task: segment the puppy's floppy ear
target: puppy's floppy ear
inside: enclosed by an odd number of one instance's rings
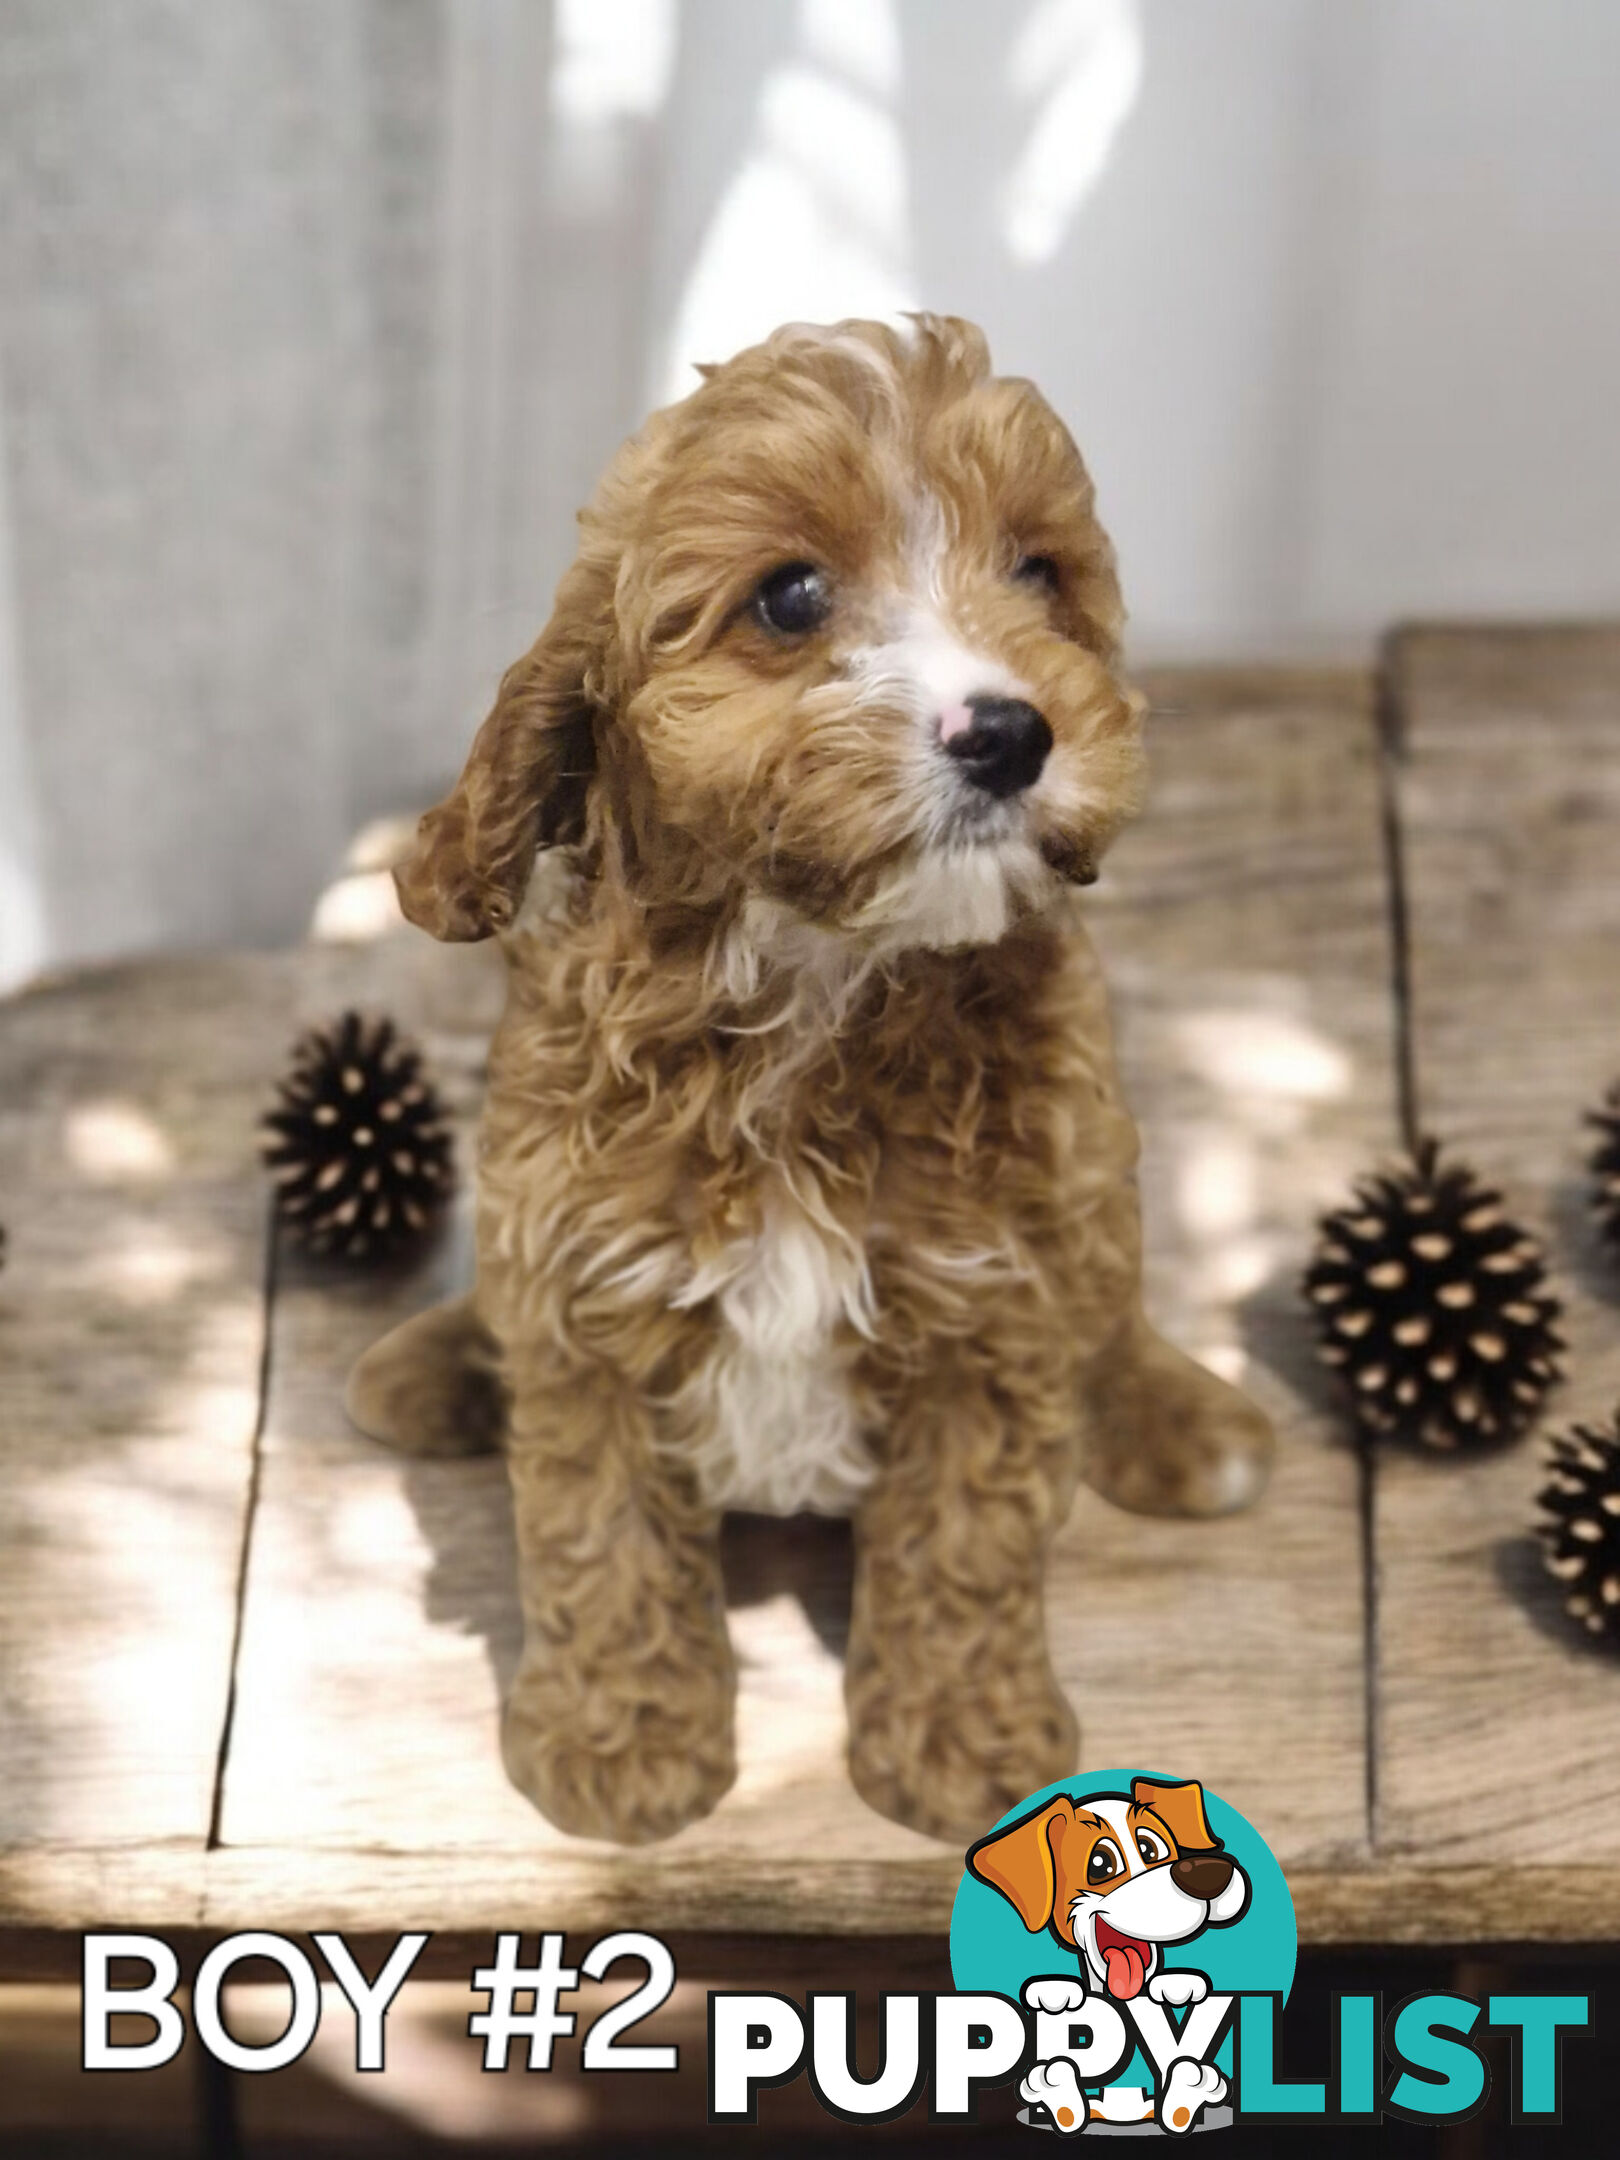
[[[1074,1821],[1073,1803],[1061,1796],[1020,1821],[981,1840],[967,1852],[967,1865],[973,1875],[1003,1895],[1014,1907],[1027,1930],[1038,1933],[1052,1920],[1057,1897],[1056,1851],[1064,1832]]]
[[[421,819],[412,851],[395,869],[395,881],[406,918],[442,940],[475,942],[507,927],[519,911],[538,847],[578,839],[583,828],[585,797],[594,761],[592,712],[602,693],[602,673],[612,628],[612,566],[583,556],[562,579],[551,620],[529,653],[509,668],[452,793]]]
[[[1136,1804],[1150,1808],[1170,1831],[1180,1852],[1214,1851],[1222,1847],[1207,1821],[1201,1784],[1197,1780],[1165,1782],[1139,1777],[1132,1781],[1132,1799]]]

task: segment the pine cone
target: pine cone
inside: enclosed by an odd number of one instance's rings
[[[1441,1164],[1438,1144],[1424,1141],[1410,1165],[1358,1183],[1353,1205],[1322,1220],[1322,1242],[1303,1282],[1315,1312],[1323,1361],[1343,1372],[1362,1428],[1448,1451],[1515,1438],[1531,1422],[1560,1372],[1556,1354],[1563,1346],[1553,1326],[1561,1308],[1545,1290],[1542,1248],[1502,1212],[1500,1194],[1480,1185],[1465,1166]]]
[[[395,1255],[424,1239],[454,1187],[452,1140],[436,1093],[422,1074],[420,1055],[385,1018],[371,1023],[349,1010],[332,1027],[311,1029],[295,1045],[288,1075],[279,1085],[277,1103],[262,1120],[262,1155],[274,1181],[277,1218],[308,1251],[357,1259]]]
[[[1594,1183],[1593,1204],[1602,1237],[1620,1256],[1620,1079],[1611,1085],[1602,1108],[1588,1114],[1588,1122],[1598,1129],[1600,1138],[1590,1160],[1590,1168]]]
[[[1538,1525],[1547,1569],[1564,1587],[1564,1609],[1591,1633],[1620,1641],[1620,1415],[1605,1429],[1579,1427],[1553,1440],[1549,1478],[1536,1503],[1550,1519]]]

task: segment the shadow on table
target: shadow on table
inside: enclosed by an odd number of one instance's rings
[[[1620,1250],[1606,1242],[1600,1232],[1593,1205],[1593,1185],[1591,1179],[1570,1177],[1554,1186],[1548,1206],[1556,1240],[1551,1258],[1553,1275],[1563,1271],[1573,1278],[1583,1295],[1608,1308],[1620,1307]]]
[[[1355,1447],[1356,1432],[1347,1412],[1341,1380],[1317,1358],[1314,1325],[1299,1288],[1299,1270],[1289,1267],[1276,1269],[1234,1306],[1239,1335],[1246,1356],[1276,1377],[1312,1416],[1332,1422],[1335,1443]]]
[[[503,1700],[515,1673],[522,1639],[512,1507],[504,1463],[496,1458],[453,1461],[407,1461],[402,1475],[405,1494],[431,1556],[424,1605],[431,1622],[481,1639]],[[853,1575],[853,1541],[848,1522],[804,1515],[781,1519],[751,1514],[727,1514],[719,1541],[728,1610],[742,1610],[785,1595],[797,1600],[816,1638],[831,1655],[842,1657],[847,1643]]]

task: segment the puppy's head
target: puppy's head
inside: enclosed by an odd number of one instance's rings
[[[1138,1992],[1159,1963],[1159,1945],[1187,1940],[1208,1926],[1232,1924],[1248,1908],[1249,1883],[1208,1825],[1201,1785],[1194,1781],[1172,1783],[1137,1777],[1129,1795],[1099,1795],[1080,1808],[1063,1796],[973,1847],[967,1858],[971,1872],[1007,1898],[1031,1932],[1046,1928],[1082,1957],[1098,1984],[1122,2000]]]
[[[1138,796],[1138,712],[1117,674],[1121,608],[1111,549],[1094,516],[1090,481],[1067,431],[1030,384],[992,376],[981,334],[956,319],[921,318],[905,332],[874,324],[787,328],[718,369],[623,448],[582,518],[582,545],[541,639],[508,674],[455,792],[428,817],[399,881],[407,914],[440,937],[479,938],[512,922],[539,846],[571,840],[647,905],[761,905],[880,946],[982,944],[1095,874],[1098,857]]]

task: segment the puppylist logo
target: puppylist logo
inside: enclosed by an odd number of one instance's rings
[[[1326,2081],[1286,2080],[1280,2073],[1279,2019],[1293,1982],[1298,1944],[1292,1900],[1280,1867],[1255,1827],[1196,1780],[1120,1770],[1053,1786],[1031,1797],[970,1849],[951,1924],[952,1971],[959,1990],[1021,2006],[1027,2048],[1017,2065],[1023,2124],[1068,2136],[1104,2124],[1178,2136],[1245,2121],[1454,2123],[1477,2113],[1489,2096],[1490,2072],[1479,2043],[1490,2029],[1512,2038],[1511,2120],[1557,2122],[1562,2037],[1591,2027],[1590,1999],[1571,1995],[1493,1995],[1484,2004],[1445,1991],[1410,1995],[1386,2015],[1378,1994],[1340,1994],[1331,2003],[1332,2074]]]
[[[1020,2078],[1021,2122],[1071,2136],[1094,2123],[1149,2125],[1174,2136],[1231,2122],[1232,2026],[1243,1994],[1280,2006],[1291,1988],[1296,1958],[1295,1920],[1286,1881],[1258,1832],[1193,1781],[1122,1772],[1051,1788],[1015,1811],[970,1849],[950,1931],[953,1973],[960,1989],[995,1990],[1022,2005],[1029,2026],[1032,2058]]]
[[[878,2070],[865,2078],[854,2060],[855,1995],[712,1992],[709,1997],[709,2120],[758,2124],[761,2093],[806,2074],[822,2107],[850,2122],[888,2121],[927,2099],[932,2122],[974,2122],[985,2089],[1017,2083],[1019,2121],[1037,2132],[1184,2136],[1250,2122],[1448,2124],[1476,2115],[1490,2094],[1486,2033],[1510,2037],[1511,2081],[1505,2112],[1513,2122],[1558,2122],[1562,2040],[1592,2026],[1588,1996],[1505,1994],[1479,2001],[1441,1990],[1411,1994],[1387,2009],[1380,1993],[1335,1995],[1330,2005],[1331,2072],[1322,2079],[1285,2075],[1279,2024],[1295,1975],[1297,1940],[1293,1903],[1281,1869],[1255,1826],[1196,1779],[1127,1769],[1059,1783],[1030,1796],[969,1848],[950,1927],[953,1993],[882,1995]]]

